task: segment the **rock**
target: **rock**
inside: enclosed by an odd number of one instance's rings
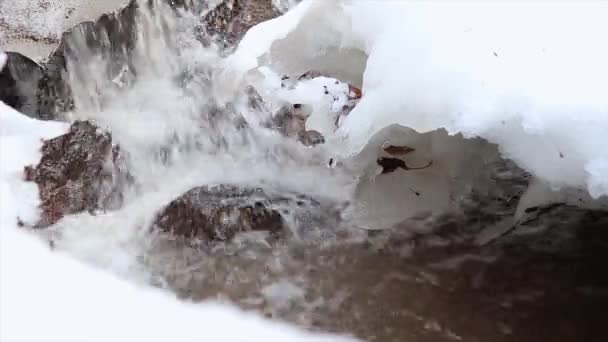
[[[152,227],[158,230],[196,241],[208,242],[230,241],[237,233],[251,231],[265,231],[275,235],[280,235],[286,231],[288,221],[294,220],[298,222],[298,228],[302,232],[311,227],[324,226],[335,226],[340,219],[339,209],[333,204],[323,203],[303,195],[284,191],[278,192],[272,192],[259,188],[225,185],[203,186],[194,188],[173,201],[161,211]]]
[[[314,70],[309,70],[297,77],[298,82],[299,81],[304,80],[308,80],[313,79],[319,77],[326,77],[331,78],[332,76],[327,73],[324,73],[320,71]]]
[[[320,132],[313,130],[306,130],[305,125],[306,117],[302,115],[298,111],[301,105],[295,104],[297,105],[288,105],[281,107],[279,111],[273,115],[269,123],[267,123],[265,127],[275,130],[287,137],[296,138],[299,142],[306,146],[313,146],[325,143],[325,138]]]
[[[97,21],[80,23],[70,30],[63,33],[59,45],[51,55],[44,67],[44,75],[39,86],[40,115],[51,118],[58,118],[63,112],[73,109],[74,104],[70,87],[67,76],[68,62],[70,62],[71,70],[78,78],[78,72],[83,73],[82,77],[86,77],[87,69],[91,56],[102,56],[104,61],[108,62],[107,69],[108,78],[112,79],[125,69],[133,73],[135,72],[129,57],[130,53],[135,46],[136,38],[136,17],[138,5],[137,0],[132,0],[127,6],[115,12],[102,15]],[[80,66],[85,67],[84,71],[80,71]]]
[[[37,183],[41,200],[42,219],[34,226],[39,227],[45,227],[56,222],[66,215],[87,211],[113,209],[123,204],[121,189],[133,180],[126,167],[126,159],[118,145],[113,145],[110,133],[102,130],[88,121],[77,121],[72,124],[68,133],[43,143],[41,162],[36,166],[29,166],[25,168],[25,180]]]
[[[271,120],[266,125],[267,128],[273,129],[279,132],[283,135],[287,137],[297,137],[299,133],[305,130],[305,122],[306,118],[303,116],[297,115],[295,108],[291,105],[283,105],[277,112],[273,114]]]
[[[275,7],[272,0],[225,0],[205,15],[202,21],[202,26],[199,33],[201,41],[205,44],[214,41],[224,48],[228,48],[236,46],[241,39],[250,28],[262,22],[272,19],[281,15],[281,11]]]
[[[400,156],[415,152],[415,149],[408,146],[398,146],[387,144],[386,148],[383,145],[383,151],[390,155],[395,156]]]
[[[27,57],[18,53],[12,52],[7,52],[8,59],[5,67],[0,72],[0,101],[31,117],[38,117],[39,110],[37,96],[39,82],[43,74],[43,68],[35,62]]]
[[[87,67],[92,56],[102,56],[105,61],[109,62],[107,73],[109,79],[113,79],[125,73],[134,77],[137,73],[137,67],[132,60],[132,54],[137,38],[137,17],[140,4],[137,0],[131,0],[127,6],[115,12],[102,15],[96,22],[83,22],[62,34],[59,45],[42,66],[24,56],[16,53],[10,53],[7,67],[0,72],[0,100],[20,111],[32,117],[45,120],[61,119],[62,113],[74,109],[73,95],[67,78],[68,60],[71,65],[70,71],[77,77],[87,77]],[[217,37],[223,48],[235,45],[250,28],[258,23],[276,17],[282,13],[274,7],[271,0],[225,0],[206,14],[202,21],[203,41],[209,42],[212,36]],[[200,14],[208,5],[206,0],[166,0],[173,9],[183,9]],[[154,8],[154,2],[148,1],[149,8]]]
[[[9,53],[9,64],[0,74],[0,99],[16,109],[30,116],[43,120],[61,119],[62,113],[74,109],[73,97],[67,77],[68,61],[72,64],[70,70],[76,78],[87,77],[87,69],[91,56],[102,56],[105,61],[109,62],[107,73],[109,79],[114,79],[125,73],[134,77],[138,71],[131,55],[137,39],[137,17],[140,4],[137,0],[131,0],[125,7],[115,12],[102,15],[96,22],[83,22],[62,34],[59,45],[49,57],[47,63],[40,65],[17,53]],[[216,7],[207,13],[202,20],[202,32],[198,33],[203,41],[211,41],[210,37],[217,37],[223,48],[235,45],[250,28],[258,23],[278,16],[282,13],[272,4],[272,0],[225,0]],[[165,0],[173,9],[183,9],[199,14],[208,7],[207,1],[199,0]],[[148,1],[149,8],[154,8],[154,1]]]
[[[90,62],[86,57],[94,54],[103,55],[106,61],[112,61],[110,68],[110,73],[115,73],[123,67],[128,61],[128,52],[134,47],[136,35],[135,22],[137,6],[137,0],[132,0],[127,6],[116,12],[102,15],[96,22],[84,22],[63,33],[58,46],[50,56],[45,64],[39,65],[28,58],[19,54],[9,52],[9,65],[0,74],[0,100],[20,111],[32,117],[45,120],[58,119],[62,113],[72,109],[74,105],[70,88],[67,79],[67,60],[72,61],[74,66],[85,65]]]
[[[283,218],[277,210],[270,208],[272,199],[260,189],[250,188],[240,188],[228,185],[221,185],[212,187],[207,186],[194,188],[170,203],[157,217],[154,226],[165,232],[169,232],[177,236],[209,242],[214,241],[226,241],[232,239],[238,232],[251,231],[268,231],[272,233],[278,233],[282,231],[284,226]]]
[[[415,167],[408,166],[404,160],[396,158],[388,157],[381,157],[377,159],[377,163],[382,169],[380,174],[392,173],[398,169],[402,169],[406,171],[415,170],[421,170],[426,169],[432,166],[433,162],[432,160],[428,162],[424,165]]]
[[[323,135],[319,132],[314,130],[308,130],[306,131],[302,131],[298,133],[298,141],[302,143],[303,145],[308,146],[314,146],[319,144],[323,144],[325,143],[325,139]]]

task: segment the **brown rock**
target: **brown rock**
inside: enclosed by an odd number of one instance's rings
[[[297,230],[299,236],[303,236],[310,232],[315,235],[318,227],[336,227],[341,219],[340,213],[347,204],[330,201],[313,199],[305,195],[279,189],[274,190],[222,184],[224,185],[195,187],[181,196],[162,209],[153,224],[152,229],[161,231],[196,242],[213,243],[211,242],[229,241],[239,233],[251,231],[265,231],[275,236],[280,236],[293,229]]]
[[[268,231],[272,233],[279,233],[283,230],[284,222],[280,213],[271,207],[273,199],[260,189],[250,188],[241,188],[229,185],[220,185],[218,186],[206,186],[194,188],[170,203],[157,217],[154,227],[177,236],[209,242],[214,241],[227,241],[233,238],[238,232],[253,231]]]
[[[113,209],[122,204],[122,195],[120,191],[124,185],[132,181],[131,175],[127,172],[125,158],[118,145],[113,145],[110,133],[103,131],[89,121],[78,121],[73,123],[68,133],[53,139],[44,142],[42,149],[42,157],[40,163],[36,166],[29,166],[25,168],[25,178],[38,184],[41,201],[42,217],[35,227],[45,227],[54,223],[66,215],[100,209]]]
[[[205,44],[213,39],[217,43],[224,48],[228,48],[236,45],[250,28],[262,22],[278,17],[282,13],[274,5],[272,0],[225,0],[206,14],[203,20],[201,39]]]

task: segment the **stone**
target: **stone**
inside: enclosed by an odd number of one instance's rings
[[[38,165],[25,167],[25,180],[34,182],[38,185],[41,202],[40,206],[42,213],[40,221],[33,226],[42,228],[55,223],[66,215],[74,214],[85,211],[106,210],[116,209],[122,205],[122,191],[126,185],[133,182],[133,178],[127,170],[126,158],[119,146],[112,143],[112,138],[110,133],[101,129],[88,121],[77,121],[72,124],[68,133],[50,140],[44,141],[41,151],[42,157]]]
[[[256,231],[268,232],[273,236],[283,236],[288,230],[288,223],[297,222],[296,226],[291,226],[304,234],[309,228],[323,226],[335,226],[340,220],[340,212],[343,208],[332,202],[324,202],[313,199],[305,195],[277,189],[273,191],[256,187],[240,186],[228,184],[201,186],[192,189],[171,202],[158,214],[152,226],[153,229],[193,241],[208,243],[229,241],[235,237],[238,233]]]
[[[221,185],[217,186],[203,186],[192,189],[172,202],[161,211],[153,225],[161,230],[184,238],[200,240],[206,242],[231,240],[237,233],[248,231],[266,231],[276,234],[281,232],[284,227],[284,221],[279,211],[271,208],[272,198],[266,194],[263,190],[254,188],[241,188],[230,185]]]
[[[25,114],[31,117],[37,117],[39,112],[37,94],[40,81],[43,75],[43,67],[27,57],[18,53],[12,52],[6,52],[8,57],[6,66],[0,72],[0,101]]]
[[[262,22],[272,19],[281,15],[281,11],[275,7],[272,0],[224,0],[204,16],[199,34],[200,40],[206,45],[213,41],[223,48],[230,48],[236,46],[248,30],[252,27]]]

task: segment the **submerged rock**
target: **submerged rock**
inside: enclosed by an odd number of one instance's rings
[[[53,139],[45,141],[41,149],[42,157],[38,166],[29,166],[25,168],[25,177],[27,181],[33,181],[38,185],[41,202],[42,217],[35,227],[43,227],[53,224],[66,215],[101,209],[113,209],[123,204],[121,189],[133,179],[127,170],[125,157],[118,145],[113,145],[111,134],[102,130],[88,121],[77,121],[72,124],[68,133]]]
[[[259,188],[230,185],[221,185],[196,187],[174,200],[161,210],[152,227],[158,230],[172,234],[176,236],[203,242],[212,242],[229,241],[239,233],[251,231],[265,231],[277,236],[285,232],[288,227],[288,222],[297,222],[298,228],[302,232],[309,228],[322,225],[326,226],[329,221],[334,224],[340,220],[340,214],[335,206],[327,205],[303,195],[286,192],[273,192]]]

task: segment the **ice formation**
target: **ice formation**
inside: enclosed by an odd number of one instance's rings
[[[359,153],[376,138],[381,142],[397,137],[387,127],[397,125],[413,129],[410,135],[445,129],[452,135],[461,133],[466,137],[480,137],[498,145],[503,156],[513,160],[553,190],[572,188],[585,190],[595,199],[608,195],[608,151],[601,147],[608,129],[608,101],[603,91],[603,85],[608,77],[608,49],[598,43],[608,30],[608,24],[604,19],[608,12],[604,4],[593,2],[582,3],[506,2],[487,4],[476,2],[454,4],[395,1],[313,1],[303,2],[282,17],[260,24],[248,32],[237,51],[226,63],[225,75],[245,75],[248,82],[266,78],[260,68],[270,67],[280,73],[295,73],[316,69],[356,85],[362,81],[363,99],[334,134],[328,137],[338,156],[348,157]]]

